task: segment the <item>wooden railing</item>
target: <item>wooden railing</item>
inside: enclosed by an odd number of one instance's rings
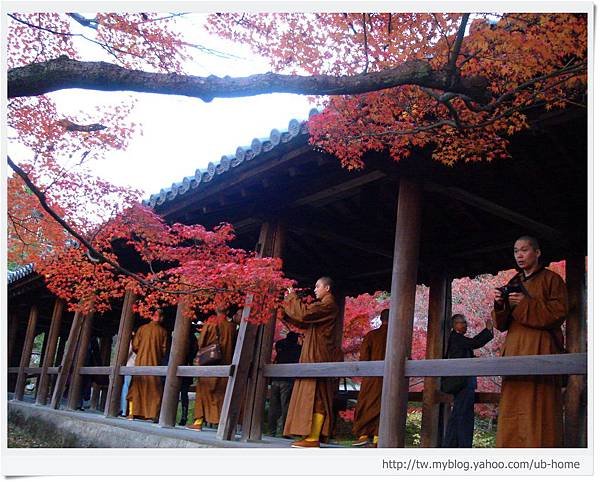
[[[407,360],[405,376],[412,377],[469,376],[541,375],[560,374],[587,374],[587,353],[567,354],[451,359]],[[372,377],[383,376],[384,361],[353,361],[349,362],[274,364],[265,365],[263,373],[265,377],[314,378],[326,377]],[[177,377],[229,377],[235,365],[222,365],[218,366],[178,366]],[[120,375],[141,375],[166,376],[168,366],[140,366],[130,367],[124,366],[119,369]],[[109,365],[99,367],[82,367],[78,373],[84,375],[108,375],[112,369]],[[25,371],[29,376],[41,373],[42,367],[26,367]],[[59,372],[59,367],[48,367],[48,374],[55,374]],[[19,367],[9,367],[9,373],[18,373]]]

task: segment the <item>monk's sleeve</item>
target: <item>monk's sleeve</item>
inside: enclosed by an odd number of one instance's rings
[[[525,297],[513,310],[512,315],[515,321],[532,328],[541,329],[549,329],[560,325],[566,318],[568,309],[567,296],[567,290],[564,281],[558,276],[553,276],[550,280],[548,289],[544,299],[529,297]]]
[[[133,352],[137,353],[138,352],[140,340],[139,337],[140,330],[138,330],[134,336],[133,341],[132,339],[131,345]]]
[[[168,337],[166,331],[162,332],[162,338],[161,343],[162,357],[163,355],[163,358],[167,351],[167,345]]]
[[[367,335],[363,341],[362,342],[360,348],[359,360],[362,361],[370,361],[371,359],[371,338]]]
[[[511,311],[506,303],[502,305],[494,302],[494,308],[491,313],[495,328],[500,332],[504,332],[508,330],[511,320]]]
[[[296,324],[301,323],[305,324],[318,323],[325,321],[331,316],[333,308],[332,305],[317,301],[309,305],[302,303],[300,299],[295,294],[291,294],[289,298],[284,301],[283,305],[285,312]]]

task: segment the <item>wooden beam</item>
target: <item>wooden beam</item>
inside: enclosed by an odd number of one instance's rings
[[[60,408],[61,403],[68,376],[76,353],[77,341],[79,337],[84,317],[81,312],[77,311],[74,315],[66,345],[66,350],[63,355],[61,363],[59,367],[59,372],[55,384],[51,404],[51,406],[54,410]]]
[[[452,284],[445,274],[438,274],[432,276],[429,293],[428,321],[427,330],[426,359],[439,359],[443,358],[444,340],[444,328],[448,301],[451,297],[448,292],[451,288]],[[420,435],[420,446],[426,448],[437,447],[439,440],[439,428],[440,406],[434,397],[440,386],[440,377],[427,377],[424,381],[422,413]]]
[[[81,375],[110,375],[111,371],[111,367],[109,366],[95,366],[85,367],[85,366],[80,368],[79,373]]]
[[[364,175],[309,195],[303,197],[298,199],[291,204],[291,207],[296,207],[309,204],[323,205],[318,203],[326,202],[327,203],[331,197],[354,190],[357,188],[386,177],[387,175],[380,171],[373,171]]]
[[[191,329],[191,319],[186,314],[187,306],[185,302],[180,301],[177,306],[176,318],[172,336],[172,340],[166,375],[159,418],[159,426],[164,427],[174,427],[175,425],[181,383],[181,379],[177,375],[177,368],[185,363],[188,354],[189,340]]]
[[[396,229],[393,264],[390,310],[384,372],[380,420],[379,447],[404,447],[406,417],[408,398],[408,378],[404,377],[406,361],[411,349],[419,253],[421,222],[422,187],[416,182],[400,178],[397,206]]]
[[[140,376],[144,375],[149,376],[167,376],[167,366],[134,366],[130,367],[124,366],[119,369],[119,375],[125,375]]]
[[[48,372],[48,368],[53,365],[56,353],[58,339],[60,331],[65,303],[60,298],[56,298],[53,311],[50,328],[49,327],[47,348],[43,358],[41,375],[39,379],[39,383],[36,398],[36,405],[46,405],[47,403],[49,384],[50,378]]]
[[[250,314],[251,306],[251,295],[249,295],[243,310],[242,317],[232,361],[233,372],[228,381],[216,436],[217,440],[232,440],[235,436],[235,432],[243,398],[246,390],[251,361],[252,361],[258,326],[254,324],[249,324],[246,320]]]
[[[29,367],[31,356],[35,335],[38,316],[38,308],[36,305],[32,305],[30,309],[26,334],[22,350],[18,376],[15,388],[14,397],[15,400],[23,400],[26,381],[26,373],[25,369]]]
[[[8,316],[7,364],[8,367],[12,367],[20,363],[16,359],[17,355],[19,353],[19,342],[18,338],[19,330],[19,318],[16,310],[10,310]],[[14,388],[16,384],[18,370],[15,375],[9,372],[8,381],[8,392],[14,393]]]
[[[126,364],[129,351],[129,347],[134,320],[133,313],[133,306],[135,302],[135,294],[128,290],[124,296],[117,336],[116,351],[116,355],[111,367],[111,372],[109,376],[109,383],[107,391],[107,402],[105,406],[104,413],[105,417],[116,417],[120,410],[121,393],[123,382],[123,376],[120,372],[121,367]]]
[[[16,351],[16,339],[18,331],[19,325],[19,321],[17,312],[15,310],[11,310],[8,315],[8,330],[7,337],[8,335],[7,352],[7,366],[12,366],[14,355]]]
[[[71,380],[68,395],[68,408],[72,410],[78,409],[82,400],[81,399],[81,393],[82,375],[80,372],[81,368],[85,366],[85,362],[89,351],[89,347],[91,338],[94,315],[94,311],[90,311],[85,317],[81,328],[77,351],[71,375]]]
[[[587,353],[539,355],[454,359],[406,360],[404,377],[471,376],[541,375],[558,374],[587,374]],[[322,377],[379,377],[384,375],[385,361],[357,361],[350,362],[308,363],[284,364],[279,365],[273,364],[264,367],[264,376],[269,377],[315,378]]]
[[[302,236],[317,237],[329,241],[373,254],[379,255],[383,257],[393,259],[393,255],[390,251],[380,248],[376,243],[366,243],[353,240],[347,237],[330,231],[323,227],[316,227],[311,228],[298,226],[290,222],[289,225],[288,230]]]
[[[460,201],[501,218],[505,219],[517,225],[527,228],[527,231],[537,234],[544,238],[559,242],[565,239],[564,234],[552,227],[511,210],[486,199],[459,188],[447,186],[443,186],[432,182],[427,182],[425,185],[425,191],[441,194]]]
[[[585,282],[586,278],[585,265],[585,255],[574,255],[566,259],[566,279],[568,294],[569,308],[566,326],[566,348],[569,353],[580,353],[586,351],[585,340],[586,323],[585,316],[585,302],[586,298]],[[587,447],[587,443],[585,426],[587,421],[587,405],[583,395],[586,390],[586,378],[581,375],[570,375],[564,399],[565,421],[565,447],[576,448]]]
[[[203,378],[218,377],[226,378],[233,375],[233,369],[232,365],[217,365],[213,366],[178,366],[176,373],[178,377],[205,377]]]
[[[263,373],[264,367],[271,362],[276,316],[274,311],[269,322],[258,329],[255,354],[254,354],[247,392],[244,417],[242,425],[242,440],[261,440],[264,410],[266,397],[267,380]],[[281,222],[271,221],[264,228],[262,249],[259,254],[262,257],[282,257],[285,234],[285,228]]]
[[[383,429],[380,433],[380,447],[403,447],[407,404],[408,380],[403,375],[405,368],[405,360],[410,356],[412,336],[412,323],[414,311],[421,217],[422,188],[419,184],[402,178],[399,183],[392,280],[392,294],[386,356],[384,364],[384,376],[380,425]]]

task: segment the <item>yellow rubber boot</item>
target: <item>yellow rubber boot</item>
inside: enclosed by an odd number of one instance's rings
[[[373,444],[376,448],[378,444],[378,435],[375,435],[373,438]]]
[[[324,418],[325,418],[324,414],[318,413],[313,413],[311,429],[310,434],[306,437],[305,441],[319,441],[321,430],[324,422]]]
[[[132,420],[134,416],[133,415],[133,403],[134,402],[130,401],[128,403],[128,416],[127,418]]]
[[[196,418],[193,423],[193,425],[200,425],[200,427],[203,423],[203,417],[199,418]]]

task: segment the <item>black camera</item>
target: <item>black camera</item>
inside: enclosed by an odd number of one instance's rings
[[[517,284],[509,284],[504,286],[497,288],[500,292],[503,299],[508,300],[509,295],[512,293],[522,293],[523,291],[521,286]]]

